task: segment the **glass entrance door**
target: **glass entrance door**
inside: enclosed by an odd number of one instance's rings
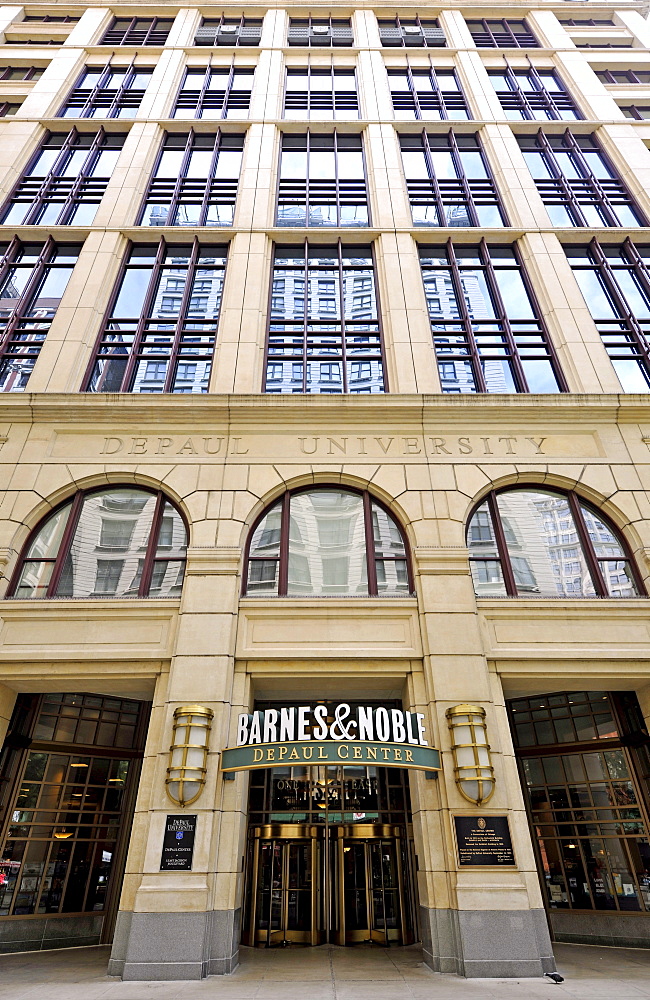
[[[340,836],[338,842],[339,865],[341,890],[339,896],[340,913],[339,918],[338,943],[376,942],[387,946],[393,943],[407,943],[408,937],[404,921],[407,910],[400,843],[400,837],[365,837],[362,830],[353,830],[353,836]],[[342,829],[341,835],[349,831]]]
[[[248,933],[250,943],[269,947],[287,945],[292,943],[317,944],[315,909],[316,900],[314,872],[317,854],[316,833],[315,829],[292,824],[258,829],[253,844],[253,881]]]

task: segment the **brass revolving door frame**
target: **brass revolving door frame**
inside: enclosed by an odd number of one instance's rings
[[[338,920],[337,945],[360,942],[373,942],[389,946],[391,942],[406,944],[409,940],[407,917],[407,903],[403,870],[402,831],[398,825],[378,824],[352,824],[336,827],[337,841],[336,845],[339,877],[338,898]],[[346,893],[351,891],[345,884],[345,851],[351,849],[350,840],[364,843],[362,878],[364,883],[360,890],[365,895],[366,925],[365,929],[353,929],[346,927]],[[374,885],[372,867],[371,850],[378,847],[381,852],[384,841],[390,841],[392,848],[392,861],[397,877],[397,885],[388,887],[385,883],[385,872],[382,855],[379,866],[380,885]],[[386,894],[397,891],[397,901],[399,912],[399,928],[389,928],[387,920]],[[378,893],[381,900],[381,928],[377,926],[376,902]]]
[[[318,826],[311,824],[271,824],[252,828],[253,840],[252,867],[250,886],[250,903],[248,927],[248,944],[270,947],[295,943],[314,945],[318,944],[317,915],[317,899],[318,841],[323,832]],[[290,893],[308,891],[297,887],[291,888],[289,884],[289,868],[291,844],[297,842],[309,845],[310,924],[309,928],[288,928]],[[264,841],[271,844],[271,869],[269,875],[267,928],[258,928],[261,890],[259,882],[261,873],[260,850]],[[274,931],[272,924],[274,901],[279,903],[279,927]],[[276,845],[280,846],[280,865],[276,868]]]

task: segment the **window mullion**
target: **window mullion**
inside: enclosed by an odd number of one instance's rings
[[[282,503],[280,537],[279,563],[278,576],[278,596],[287,596],[288,588],[288,566],[290,535],[290,506],[292,493],[288,490],[283,496]]]
[[[198,237],[194,236],[192,249],[188,263],[186,284],[181,301],[173,342],[170,349],[170,354],[163,392],[172,392],[175,379],[174,373],[184,329],[187,312],[190,304],[195,273],[200,250]]]
[[[365,542],[367,566],[367,574],[368,592],[370,596],[377,596],[378,592],[377,573],[376,562],[371,500],[368,491],[364,490],[362,495],[363,499]]]
[[[77,130],[74,126],[66,137],[59,153],[48,172],[41,182],[37,191],[32,198],[32,204],[25,217],[23,225],[35,224],[31,221],[37,217],[44,202],[45,196],[57,174],[58,166],[63,166],[70,151],[72,140],[77,134]],[[44,142],[52,133],[48,130],[41,143],[30,167],[34,166],[45,147]],[[29,182],[30,173],[28,168],[15,187],[13,194],[17,194],[25,182]]]
[[[304,239],[304,254],[305,258],[304,271],[303,310],[302,360],[302,388],[303,394],[307,392],[308,339],[309,315],[310,279],[309,254],[309,243],[307,238]]]
[[[474,203],[473,194],[469,180],[466,176],[462,160],[453,129],[450,129],[448,135],[448,141],[452,158],[465,200],[466,206],[470,220],[471,226],[480,226],[480,221]],[[479,142],[479,150],[485,167],[487,167],[483,154],[482,147]],[[491,181],[492,179],[490,169],[486,169]]]
[[[585,524],[580,504],[575,493],[571,491],[566,495],[587,564],[594,587],[599,596],[604,597],[609,596],[607,588],[592,542]]]
[[[147,597],[150,589],[156,553],[158,544],[158,540],[164,506],[165,502],[165,498],[161,491],[156,494],[156,501],[146,550],[144,558],[143,567],[138,593],[138,597]]]
[[[60,224],[67,224],[67,219],[75,205],[75,198],[85,181],[92,176],[92,171],[97,161],[97,151],[103,145],[106,134],[103,127],[100,127],[94,138],[78,174],[74,179],[59,216],[62,217]]]
[[[79,490],[74,496],[55,562],[51,578],[45,596],[49,598],[55,597],[60,581],[65,563],[70,550],[81,512],[86,492]]]
[[[649,351],[645,336],[638,320],[631,310],[616,281],[615,274],[595,237],[590,242],[590,249],[596,261],[597,273],[601,276],[606,288],[616,307],[621,321],[626,323],[627,328],[624,332],[633,339],[639,354],[639,359],[644,365],[646,378],[650,377],[650,360]],[[606,345],[607,352],[612,361],[610,352]],[[615,349],[612,353],[616,353]]]
[[[597,198],[600,205],[604,210],[608,220],[607,224],[615,226],[619,226],[619,222],[611,206],[607,195],[598,180],[590,169],[580,147],[569,128],[564,131],[564,139],[574,158],[579,164],[582,170],[584,179],[588,181]],[[584,217],[583,225],[588,225],[587,221]],[[601,153],[600,146],[597,152]],[[582,210],[579,214],[583,215]]]
[[[212,193],[212,188],[217,168],[218,159],[221,151],[221,145],[222,133],[220,127],[215,137],[211,160],[205,185],[199,218],[199,226],[205,226]]]
[[[422,114],[418,95],[409,60],[407,54],[407,74],[409,86],[413,95],[416,120],[422,120]]]
[[[161,237],[153,268],[149,286],[144,300],[142,309],[138,320],[131,350],[125,369],[120,391],[125,392],[130,391],[130,385],[136,366],[141,345],[145,332],[148,328],[149,315],[155,298],[155,294],[165,254],[167,248],[165,238]]]
[[[452,239],[447,240],[447,249],[449,258],[451,277],[461,318],[463,324],[466,342],[478,392],[488,392],[481,363],[481,357],[471,317],[466,303],[460,270],[458,264]]]
[[[486,281],[497,307],[499,314],[499,321],[502,326],[510,352],[513,371],[518,387],[518,391],[528,392],[529,388],[520,359],[516,341],[512,328],[499,288],[494,268],[486,241],[482,239],[480,245],[480,252],[485,264]],[[523,277],[523,272],[519,260],[515,257],[519,274]],[[539,321],[537,308],[536,310],[538,323]]]
[[[174,190],[170,200],[170,206],[168,211],[167,222],[173,225],[173,219],[178,208],[192,152],[195,133],[193,128],[190,128],[186,142],[184,153],[178,177],[174,185]],[[149,193],[153,193],[151,187]],[[171,133],[166,133],[167,136]]]
[[[11,317],[8,321],[4,331],[0,353],[1,357],[5,355],[9,346],[13,334],[19,326],[25,307],[29,302],[42,277],[49,258],[56,246],[53,237],[49,236],[41,250],[23,291],[19,297],[13,310]]]
[[[341,227],[341,197],[339,173],[338,142],[338,133],[335,127],[333,132],[334,146],[334,160],[335,174],[334,181],[335,189],[336,207],[337,227]]]
[[[430,180],[431,190],[435,203],[436,210],[438,214],[438,223],[440,227],[446,227],[446,216],[445,207],[439,183],[434,167],[426,130],[423,126],[421,136],[423,153]]]
[[[342,261],[342,244],[340,238],[337,241],[339,281],[340,320],[342,384],[342,389],[345,394],[348,390],[347,359],[347,333],[345,311],[345,293],[344,284],[345,276]],[[350,274],[356,273],[351,270]]]
[[[515,577],[511,562],[497,501],[497,495],[495,491],[490,491],[487,498],[488,507],[493,527],[498,554],[500,559],[502,572],[508,596],[517,597],[518,593]]]

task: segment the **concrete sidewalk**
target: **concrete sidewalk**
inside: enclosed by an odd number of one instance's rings
[[[329,947],[262,950],[242,949],[240,968],[230,976],[197,981],[123,983],[105,974],[110,948],[96,947],[0,956],[0,997],[15,1000],[136,1000],[151,998],[162,1000],[320,1000],[507,1000],[650,1000],[650,951],[556,944],[555,951],[559,970],[567,979],[559,986],[543,979],[462,979],[455,976],[434,974],[423,965],[419,947],[395,948],[365,947],[347,948]]]

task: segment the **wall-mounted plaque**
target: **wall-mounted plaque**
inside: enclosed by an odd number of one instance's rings
[[[168,815],[166,819],[163,846],[160,867],[161,871],[183,870],[187,871],[192,869],[193,854],[197,815]]]
[[[454,816],[459,865],[463,867],[480,866],[515,866],[515,861],[507,815],[487,815],[482,817],[472,816]]]

